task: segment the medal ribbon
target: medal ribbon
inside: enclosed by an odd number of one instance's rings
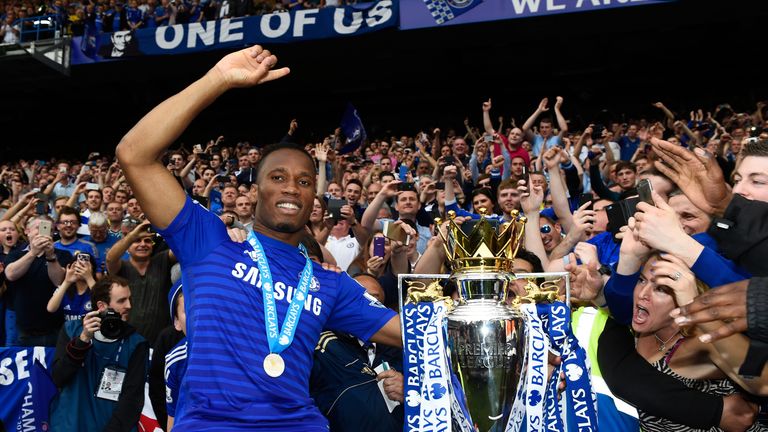
[[[270,268],[263,247],[255,234],[252,230],[248,236],[247,240],[254,250],[259,271],[263,298],[267,340],[268,340],[270,353],[279,354],[290,346],[295,336],[295,332],[306,300],[309,287],[313,274],[312,263],[304,246],[299,244],[299,249],[306,258],[306,262],[297,287],[285,316],[285,321],[279,330],[277,311],[274,295],[274,286]]]

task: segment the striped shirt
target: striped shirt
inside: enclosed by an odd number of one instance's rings
[[[187,359],[187,341],[184,337],[173,349],[166,354],[165,359],[165,369],[164,376],[166,387],[166,400],[167,414],[172,417],[176,416],[177,403],[179,399],[179,391],[182,380],[186,371]]]
[[[269,377],[263,370],[263,360],[269,352],[265,326],[263,302],[258,267],[251,257],[253,250],[247,242],[237,243],[230,240],[223,221],[188,197],[184,207],[167,229],[159,230],[179,260],[184,276],[185,303],[188,326],[187,372],[181,386],[174,428],[181,431],[213,430],[220,431],[264,430],[327,431],[327,423],[309,396],[308,384],[314,350],[322,329],[339,330],[367,340],[394,316],[394,312],[385,308],[346,274],[327,271],[317,264],[313,266],[313,277],[293,342],[281,355],[285,362],[285,372],[278,378]],[[279,325],[283,324],[286,313],[306,261],[298,248],[257,233],[269,261]]]

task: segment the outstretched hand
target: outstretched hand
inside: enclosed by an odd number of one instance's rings
[[[285,76],[290,73],[290,69],[286,67],[278,69],[272,69],[277,63],[277,57],[271,54],[269,50],[265,50],[259,44],[254,46],[232,53],[223,58],[214,66],[213,70],[217,72],[229,87],[233,88],[242,87],[248,87],[271,81]]]

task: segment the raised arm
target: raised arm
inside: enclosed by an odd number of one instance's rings
[[[521,128],[526,140],[531,141],[533,140],[534,136],[533,132],[531,130],[536,120],[541,113],[548,111],[549,108],[547,106],[548,102],[548,98],[543,98],[534,112],[525,122]]]
[[[486,134],[493,135],[494,131],[490,117],[490,110],[492,106],[490,97],[487,102],[483,102],[482,108],[483,114],[483,123]]]
[[[561,96],[556,96],[556,102],[554,108],[556,119],[558,123],[559,131],[559,135],[561,139],[567,134],[568,130],[568,125],[564,117],[561,112],[561,107],[564,100]]]
[[[318,162],[318,178],[316,192],[317,197],[321,198],[322,200],[327,187],[327,156],[330,149],[330,141],[327,137],[323,142],[316,145],[315,150],[315,156]]]
[[[666,122],[669,127],[672,127],[675,119],[674,114],[661,102],[657,102],[653,104],[653,106],[663,111],[667,121]]]
[[[128,180],[144,211],[155,226],[165,228],[171,223],[184,205],[186,195],[169,171],[164,167],[160,159],[163,152],[186,128],[199,113],[230,88],[248,87],[283,77],[290,72],[287,68],[271,70],[278,60],[268,51],[257,45],[226,55],[204,76],[177,94],[161,103],[137,123],[122,139],[116,150],[117,156]]]

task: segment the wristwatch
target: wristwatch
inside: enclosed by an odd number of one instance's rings
[[[53,262],[57,261],[57,258],[55,254],[54,257],[50,259],[47,257],[45,257],[45,260],[48,262]]]
[[[602,266],[598,269],[598,273],[599,273],[604,276],[611,276],[612,274],[612,270],[610,266],[606,265],[600,265]]]

